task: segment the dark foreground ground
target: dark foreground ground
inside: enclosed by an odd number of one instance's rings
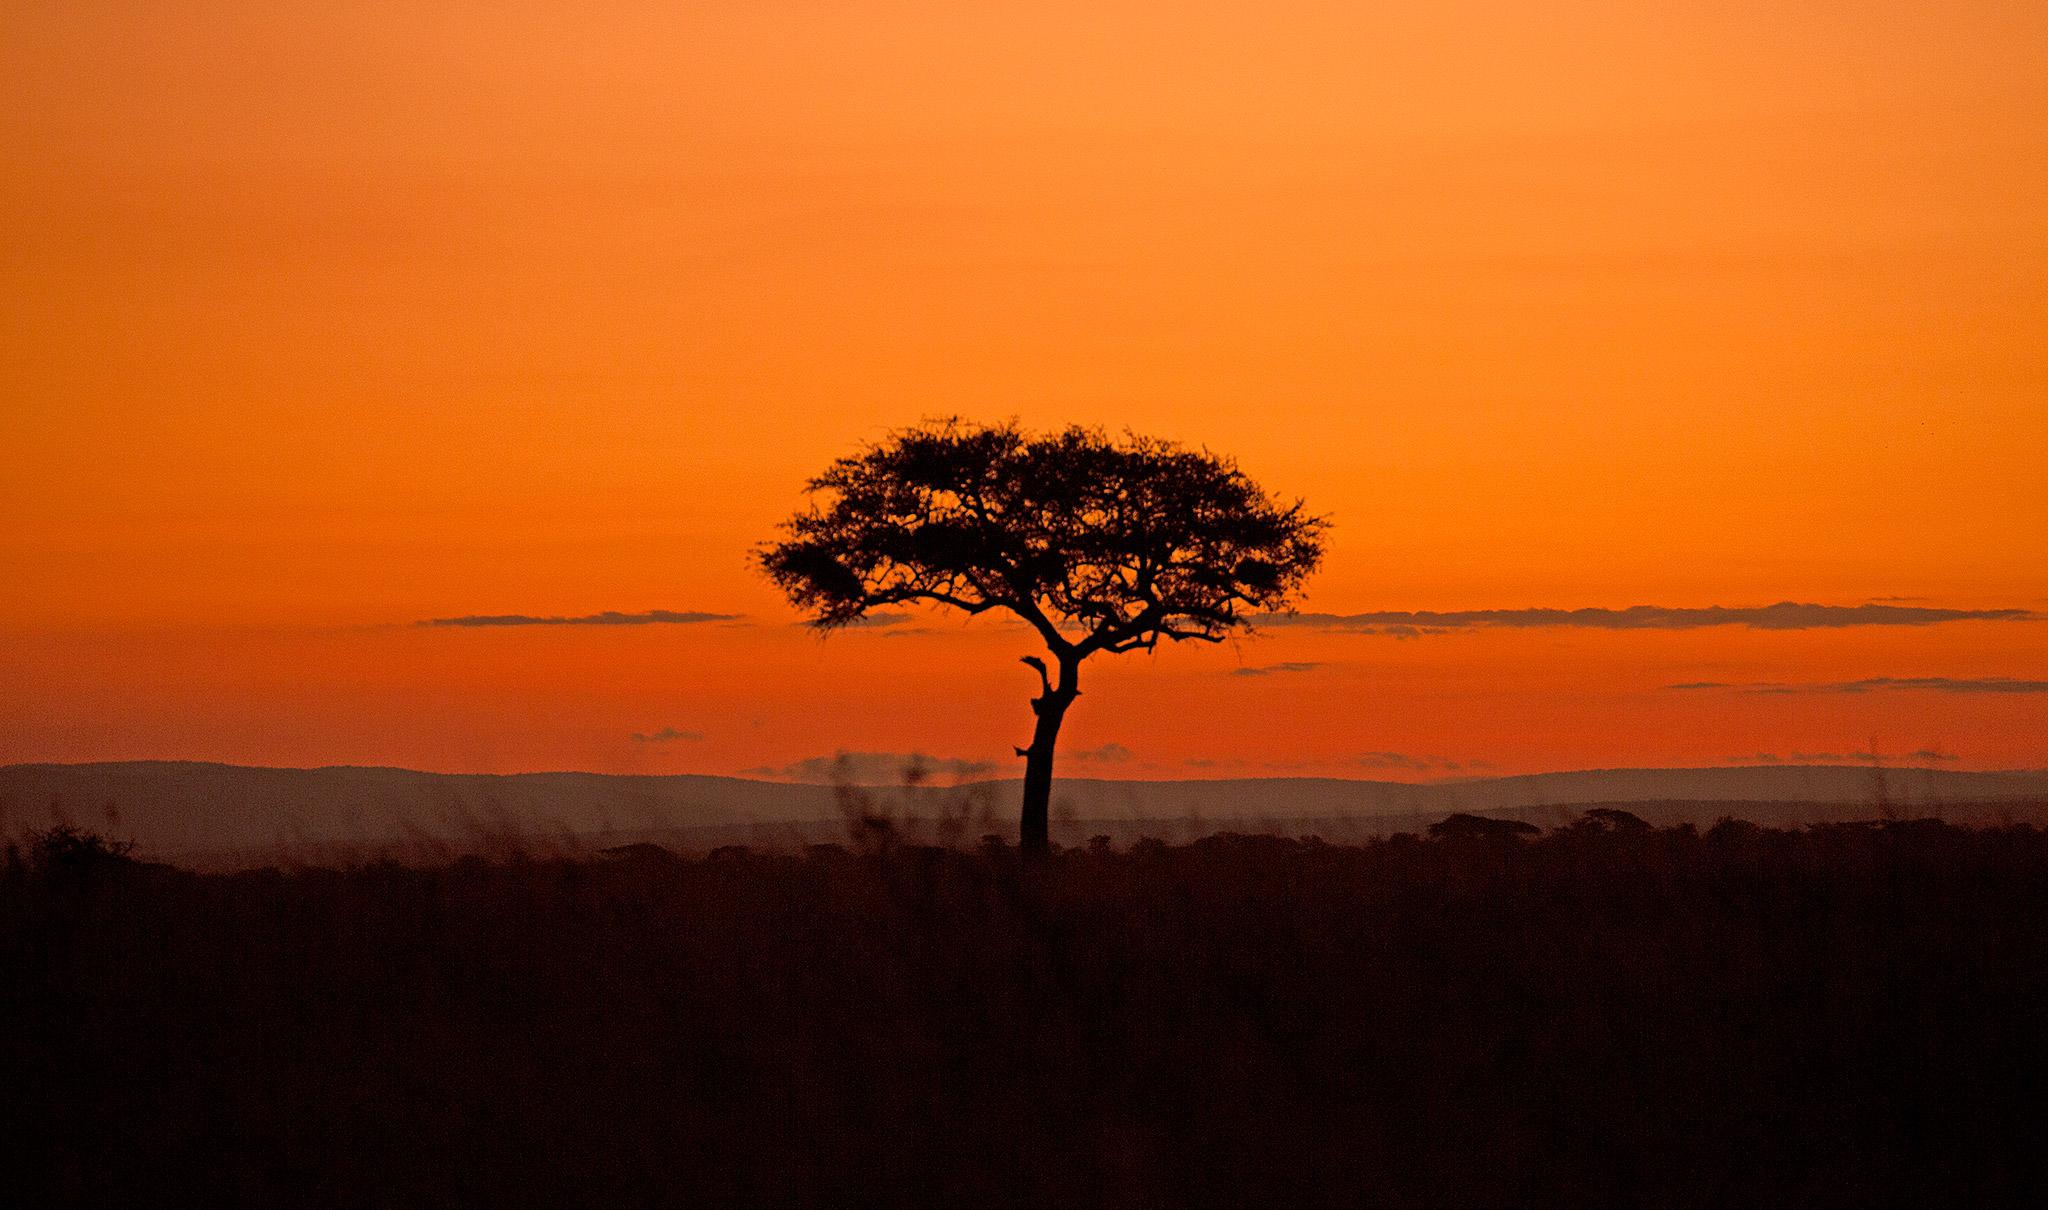
[[[1351,848],[1253,837],[1066,852],[1035,868],[1000,850],[542,860],[196,876],[62,849],[20,853],[0,878],[0,1198],[13,1204],[492,1205],[1506,1205],[1811,1206],[2027,1204],[2042,1190],[2048,1078],[2048,832],[1916,824],[1771,832],[1725,823],[1711,831],[1566,829],[1533,839],[1403,838]]]

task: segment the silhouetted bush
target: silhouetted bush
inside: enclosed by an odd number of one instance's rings
[[[1584,811],[1580,819],[1574,826],[1598,831],[1643,832],[1651,830],[1651,825],[1636,814],[1623,809],[1604,807],[1593,807]]]
[[[1493,818],[1458,812],[1429,827],[1430,837],[1442,839],[1514,839],[1537,834],[1542,830],[1531,823],[1516,820]]]
[[[44,875],[79,876],[136,865],[130,855],[134,847],[132,842],[112,840],[96,832],[81,829],[69,824],[59,824],[31,837],[28,849],[27,865],[30,870]]]
[[[1354,846],[1253,835],[1069,849],[1032,863],[1000,843],[972,853],[928,846],[538,860],[101,879],[92,895],[33,872],[0,880],[0,1137],[8,1142],[7,1199],[15,1205],[854,1205],[1817,1206],[2030,1204],[2041,1191],[2041,1093],[2048,1066],[2048,835],[2027,828],[1975,831],[1922,821],[1781,831],[1723,823],[1705,834],[1606,821],[1515,841],[1403,837]],[[45,872],[94,847],[72,836],[26,859]]]

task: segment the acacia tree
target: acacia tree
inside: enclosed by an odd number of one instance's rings
[[[1161,640],[1216,642],[1250,627],[1251,614],[1285,608],[1320,561],[1325,520],[1269,495],[1226,458],[1163,440],[1078,427],[1036,436],[1011,423],[988,426],[948,418],[908,429],[835,462],[807,485],[812,506],[784,524],[782,537],[757,551],[759,567],[823,630],[853,624],[877,608],[924,602],[977,614],[1006,610],[1034,628],[1051,658],[1024,656],[1040,681],[1031,743],[1015,750],[1026,761],[1019,844],[1027,853],[1046,850],[1055,744],[1066,712],[1078,695],[1080,665],[1094,654],[1156,649]]]

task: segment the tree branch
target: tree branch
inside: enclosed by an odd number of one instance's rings
[[[973,600],[937,590],[904,588],[887,590],[868,594],[865,601],[866,605],[885,605],[921,601],[928,601],[960,609],[971,615],[978,614],[1005,605],[1001,600]]]
[[[1036,628],[1050,651],[1063,658],[1077,649],[1059,631],[1057,627],[1028,595],[1013,599],[1008,599],[998,602]]]
[[[1041,682],[1044,696],[1049,697],[1053,695],[1053,687],[1045,661],[1034,655],[1021,656],[1020,662],[1034,669],[1037,673]]]

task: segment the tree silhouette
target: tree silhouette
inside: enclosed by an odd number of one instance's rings
[[[976,614],[1005,609],[1036,629],[1052,660],[1023,656],[1040,680],[1032,741],[1016,751],[1026,762],[1019,844],[1028,852],[1045,851],[1055,745],[1064,716],[1079,692],[1079,667],[1090,655],[1155,649],[1161,640],[1217,642],[1250,626],[1251,613],[1284,608],[1320,561],[1325,520],[1270,496],[1223,457],[1136,434],[1113,439],[1101,430],[1077,427],[1037,436],[1012,423],[989,426],[950,419],[925,422],[835,462],[807,485],[813,505],[783,525],[784,536],[757,552],[759,565],[819,629],[843,627],[882,607],[924,601]]]

